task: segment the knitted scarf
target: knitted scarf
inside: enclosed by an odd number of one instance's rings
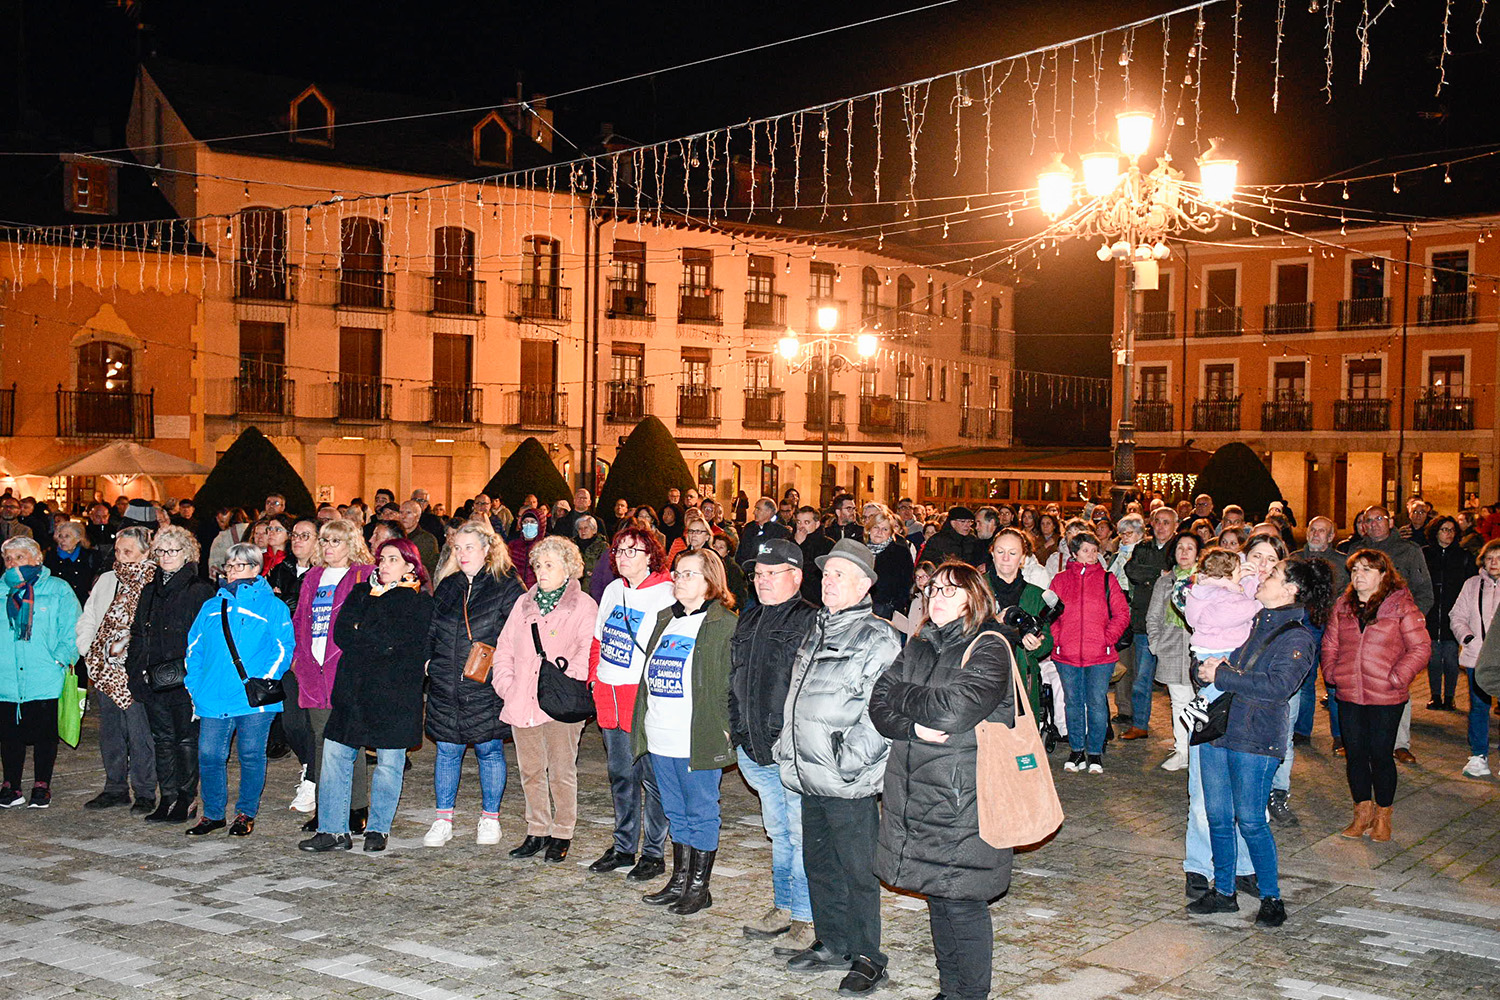
[[[42,570],[41,566],[27,565],[13,567],[5,572],[3,580],[9,591],[6,603],[7,617],[15,638],[21,641],[31,640],[35,601],[35,584]]]
[[[553,610],[566,590],[566,584],[552,591],[543,591],[538,584],[535,593],[535,597],[540,613],[545,616]]]
[[[113,569],[116,576],[115,595],[103,616],[93,641],[84,656],[89,676],[95,687],[112,700],[122,710],[128,710],[134,702],[129,690],[125,664],[131,636],[131,628],[144,587],[151,579],[156,566],[150,560],[134,563],[115,561]]]

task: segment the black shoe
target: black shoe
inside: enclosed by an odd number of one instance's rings
[[[129,805],[131,800],[128,792],[117,792],[106,790],[84,803],[84,808],[91,810],[100,810],[122,805]]]
[[[364,835],[363,851],[371,853],[385,851],[389,839],[388,834],[375,832],[366,832]]]
[[[153,811],[144,817],[146,822],[178,822],[171,819],[174,804],[164,795]],[[182,821],[185,822],[185,816]]]
[[[665,873],[666,868],[664,858],[643,854],[626,876],[629,881],[644,882],[653,880]]]
[[[1228,912],[1238,912],[1239,907],[1235,893],[1227,896],[1220,895],[1216,890],[1212,890],[1200,899],[1188,904],[1186,908],[1189,913],[1201,915]]]
[[[1248,875],[1236,876],[1235,881],[1236,889],[1236,893],[1244,892],[1253,898],[1258,898],[1260,894],[1258,881],[1258,877],[1253,873]]]
[[[612,872],[635,864],[635,855],[631,853],[620,852],[610,847],[601,857],[587,867],[589,872],[598,874]]]
[[[349,820],[349,827],[352,835],[363,834],[368,821],[368,808],[351,809]]]
[[[818,973],[838,969],[850,969],[852,960],[847,955],[839,956],[825,946],[822,941],[815,941],[811,947],[792,956],[786,963],[789,971]]]
[[[228,836],[241,837],[247,837],[253,832],[255,825],[255,818],[246,816],[238,813],[228,830]]]
[[[1426,706],[1427,710],[1432,711],[1441,711],[1444,707],[1442,702],[1438,700],[1431,700]]]
[[[840,983],[838,990],[841,995],[860,996],[873,992],[887,977],[886,969],[877,966],[867,958],[860,956],[853,960],[850,970]]]
[[[317,831],[319,824],[317,813],[315,812],[300,827],[302,832],[312,833]]]
[[[138,796],[132,805],[130,811],[131,815],[145,816],[151,814],[157,807],[157,802],[154,797],[146,796]]]
[[[1128,727],[1133,725],[1133,717],[1126,714],[1118,714],[1113,717],[1112,721]]]
[[[1290,808],[1288,802],[1289,793],[1284,790],[1274,789],[1270,794],[1268,802],[1268,812],[1272,821],[1282,826],[1298,826],[1300,822],[1297,816]]]
[[[26,808],[33,809],[46,809],[50,807],[51,798],[50,783],[37,782],[33,785]]]
[[[1283,902],[1280,898],[1272,897],[1266,897],[1261,900],[1261,905],[1255,921],[1257,925],[1267,927],[1279,927],[1286,921],[1287,915]]]
[[[547,838],[536,836],[526,835],[522,843],[508,852],[511,858],[521,859],[533,857],[547,846]]]
[[[548,863],[560,863],[567,858],[571,840],[559,838],[547,838],[547,843],[544,861]]]
[[[202,836],[225,828],[227,824],[224,819],[214,820],[204,818],[196,825],[185,831],[185,834],[189,836]]]
[[[689,848],[688,875],[686,882],[678,898],[668,909],[676,915],[690,915],[712,906],[712,898],[709,885],[717,851],[702,851],[695,848]]]
[[[291,749],[288,744],[282,741],[275,741],[267,744],[266,756],[268,760],[276,760],[283,759],[291,753]]]
[[[1294,733],[1292,740],[1294,746],[1311,746],[1311,734]]]
[[[684,845],[674,842],[672,846],[672,871],[668,882],[656,892],[646,894],[641,898],[649,905],[664,905],[676,902],[681,895],[688,879],[688,850]]]
[[[193,798],[185,795],[179,795],[174,801],[167,818],[174,823],[183,823],[192,818],[197,813]]]
[[[1187,872],[1186,879],[1185,895],[1189,902],[1195,902],[1207,895],[1211,888],[1211,881],[1205,876],[1195,872]]]
[[[325,832],[320,832],[313,837],[299,842],[299,849],[306,852],[321,853],[336,851],[349,851],[352,847],[352,838],[348,833],[337,834]]]

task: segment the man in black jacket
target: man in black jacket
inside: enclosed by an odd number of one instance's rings
[[[761,497],[755,504],[752,511],[752,520],[747,523],[740,537],[739,546],[735,555],[735,562],[744,567],[756,559],[760,542],[774,539],[787,539],[791,536],[788,528],[774,520],[777,510],[775,502],[767,497]]]
[[[774,953],[791,955],[813,946],[814,938],[811,906],[803,864],[800,796],[784,786],[771,749],[781,731],[793,659],[816,620],[817,610],[798,595],[802,582],[803,552],[796,543],[780,538],[760,541],[754,554],[753,577],[759,602],[741,615],[731,644],[730,727],[742,777],[760,797],[764,830],[772,842],[774,901],[770,909],[742,930],[747,937],[764,939],[788,935]]]
[[[1149,648],[1146,626],[1146,617],[1154,588],[1161,575],[1170,565],[1173,557],[1172,540],[1177,530],[1178,520],[1175,511],[1166,507],[1160,507],[1151,513],[1149,524],[1150,535],[1137,544],[1125,568],[1125,573],[1130,585],[1131,624],[1135,674],[1132,696],[1132,724],[1120,737],[1125,740],[1145,738],[1148,734],[1156,666],[1156,657]]]
[[[804,506],[796,510],[793,540],[801,550],[803,571],[801,593],[803,599],[816,607],[822,606],[821,585],[821,572],[817,567],[816,559],[830,551],[833,543],[821,532],[819,512],[814,507]]]
[[[949,512],[948,517],[942,528],[928,540],[919,553],[919,560],[939,565],[948,558],[954,558],[983,571],[988,564],[988,548],[986,543],[975,535],[975,516],[972,510],[964,506],[955,506]]]

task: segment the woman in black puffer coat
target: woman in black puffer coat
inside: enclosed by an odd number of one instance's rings
[[[434,780],[437,815],[423,842],[426,846],[441,847],[452,838],[452,821],[463,757],[469,744],[473,744],[479,761],[482,808],[475,841],[482,845],[499,844],[498,812],[507,777],[503,744],[511,729],[499,717],[503,703],[487,678],[483,684],[463,676],[463,670],[474,641],[495,645],[514,604],[526,592],[514,570],[506,545],[484,521],[469,521],[453,533],[443,565],[439,567],[427,653],[429,683],[425,732],[438,745]]]
[[[951,1000],[982,1000],[990,993],[993,932],[988,903],[1009,890],[1013,851],[991,847],[979,837],[975,727],[982,721],[1012,724],[1015,706],[1010,654],[992,614],[993,600],[978,570],[952,560],[937,568],[928,587],[927,621],[874,686],[868,711],[879,733],[893,740],[884,778],[884,806],[874,872],[885,884],[926,895],[942,995]]]

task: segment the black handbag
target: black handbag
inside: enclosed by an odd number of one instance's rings
[[[228,615],[229,608],[227,599],[221,599],[221,623],[228,650],[245,687],[247,701],[251,708],[258,708],[283,702],[285,698],[282,680],[248,676],[244,668],[230,629]]]
[[[151,691],[161,693],[185,687],[186,670],[184,658],[172,658],[147,665],[146,674]]]
[[[568,661],[562,657],[552,660],[547,657],[542,645],[538,624],[532,623],[531,627],[536,652],[541,658],[537,687],[537,697],[539,708],[554,720],[565,723],[582,722],[594,717],[597,711],[587,682],[566,676]]]
[[[1132,624],[1127,624],[1126,630],[1113,646],[1118,653],[1133,646],[1135,634]],[[1107,617],[1112,617],[1112,600],[1108,586],[1109,581],[1106,577],[1105,584],[1105,592]],[[1106,576],[1110,575],[1106,569]]]

